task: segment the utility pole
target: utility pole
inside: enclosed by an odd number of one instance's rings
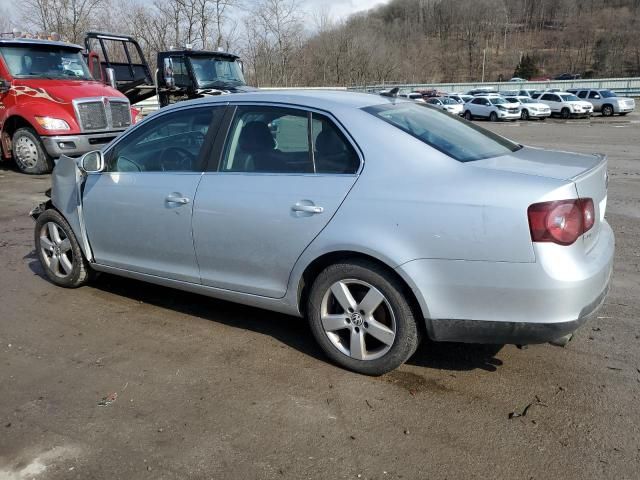
[[[485,75],[485,71],[486,53],[486,46],[483,50],[483,54],[482,73],[482,81],[484,84]]]

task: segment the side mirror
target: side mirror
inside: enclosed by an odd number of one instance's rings
[[[83,155],[80,159],[80,167],[84,172],[89,173],[96,173],[101,172],[104,168],[104,157],[102,151],[92,151]]]
[[[595,95],[594,97],[595,99],[599,99],[602,97],[599,95]]]
[[[10,89],[10,84],[4,79],[0,79],[0,94],[2,94],[7,93]]]
[[[164,83],[167,88],[173,88],[175,85],[175,80],[174,76],[173,63],[171,58],[165,58],[163,63]]]
[[[115,89],[117,89],[115,70],[112,68],[105,68],[106,78],[108,85]]]

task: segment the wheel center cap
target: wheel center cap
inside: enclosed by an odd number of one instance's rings
[[[351,320],[353,325],[358,326],[362,326],[362,325],[364,322],[364,320],[361,314],[357,312],[353,312],[355,313],[351,314]]]

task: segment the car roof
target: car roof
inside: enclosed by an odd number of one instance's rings
[[[212,96],[194,100],[184,101],[162,109],[162,111],[188,105],[227,103],[231,101],[238,102],[281,103],[321,109],[341,108],[348,107],[357,109],[371,106],[384,104],[405,103],[415,103],[407,99],[400,97],[388,97],[375,94],[343,91],[339,90],[287,89],[280,89],[276,90],[259,90],[254,92],[238,93],[227,95]]]
[[[64,48],[68,48],[76,50],[82,50],[83,47],[79,45],[64,42],[47,40],[38,39],[16,38],[8,38],[4,39],[0,39],[0,45],[27,45],[50,46],[55,46]]]

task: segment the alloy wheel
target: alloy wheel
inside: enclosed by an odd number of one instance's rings
[[[56,276],[60,278],[65,278],[72,274],[73,268],[73,256],[71,243],[64,231],[59,225],[53,222],[48,222],[42,226],[40,233],[40,248],[43,259],[48,269]]]
[[[375,360],[385,355],[393,346],[396,335],[396,320],[389,302],[377,288],[366,282],[354,279],[346,279],[334,283],[323,296],[320,315],[323,330],[332,344],[343,354],[357,360]]]
[[[38,150],[37,146],[33,140],[25,136],[20,136],[13,146],[16,161],[22,169],[29,169],[37,167],[38,157]]]

